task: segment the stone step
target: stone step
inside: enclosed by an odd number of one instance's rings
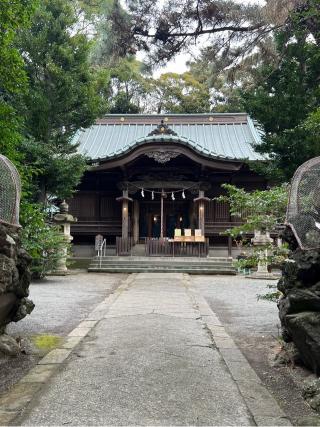
[[[236,270],[233,266],[233,259],[229,257],[207,257],[203,258],[195,257],[156,257],[134,256],[106,256],[101,258],[97,257],[93,258],[88,269],[89,272],[121,272],[125,273],[140,272],[150,272],[154,271],[159,272],[184,272],[192,274],[236,274]]]
[[[181,262],[191,263],[189,262],[206,263],[216,263],[214,262],[223,263],[233,263],[233,258],[207,257],[160,257],[152,256],[148,257],[144,256],[139,257],[131,256],[106,256],[101,258],[102,261],[115,261],[117,262],[130,260],[130,262],[135,261],[143,262],[149,264],[151,260],[154,262],[177,262],[175,261]],[[100,257],[95,257],[91,260],[100,260]]]
[[[109,268],[113,267],[118,268],[128,268],[135,267],[151,269],[156,268],[177,268],[184,269],[188,268],[203,269],[217,269],[221,270],[226,269],[233,269],[233,265],[221,265],[217,264],[211,265],[201,265],[193,264],[185,265],[177,263],[173,264],[155,264],[151,265],[135,263],[91,263],[89,268],[105,268],[103,267]]]
[[[171,266],[166,268],[162,266],[154,266],[149,268],[141,266],[141,267],[138,266],[134,267],[106,267],[100,268],[96,267],[87,269],[89,272],[110,273],[134,273],[149,272],[178,273],[199,274],[208,275],[206,274],[215,275],[236,275],[236,269],[226,269],[204,268],[187,268],[189,267],[178,268]]]

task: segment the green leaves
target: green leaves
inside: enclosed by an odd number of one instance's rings
[[[29,81],[29,87],[24,97],[21,110],[24,120],[26,142],[22,144],[21,150],[25,157],[25,163],[32,168],[36,164],[37,170],[32,179],[32,183],[36,191],[33,200],[39,200],[44,202],[47,193],[62,198],[69,196],[79,182],[85,169],[86,159],[77,154],[77,146],[72,143],[72,139],[79,128],[90,126],[102,111],[103,101],[99,96],[95,74],[89,63],[89,56],[91,44],[85,36],[74,31],[77,21],[74,7],[67,0],[43,0],[35,12],[30,27],[27,31],[21,31],[19,45],[20,50],[26,61],[26,71]]]
[[[231,215],[239,217],[245,224],[228,230],[228,234],[234,237],[248,233],[252,233],[256,230],[267,231],[271,230],[278,224],[284,223],[288,197],[288,190],[287,186],[274,187],[268,190],[256,190],[252,192],[247,192],[243,189],[229,184],[223,184],[222,187],[226,190],[227,194],[216,199],[222,201],[229,203]]]
[[[31,270],[34,278],[42,278],[49,272],[55,270],[58,262],[63,255],[63,250],[69,247],[69,245],[64,238],[58,227],[48,223],[48,219],[44,210],[38,205],[24,202],[21,206],[20,222],[22,226],[21,239],[23,246],[32,257],[32,261]]]
[[[207,84],[198,80],[195,75],[190,72],[186,72],[182,74],[172,73],[161,74],[160,78],[151,82],[151,91],[158,105],[157,112],[160,113],[199,113],[210,112],[210,97],[209,88]]]
[[[19,155],[16,151],[16,147],[21,138],[21,129],[22,121],[17,111],[17,100],[27,89],[27,77],[24,68],[24,62],[22,56],[15,45],[16,39],[16,35],[19,30],[28,26],[30,17],[33,10],[33,2],[29,0],[20,0],[16,1],[6,0],[0,1],[0,153],[6,155],[18,166],[21,159]]]
[[[319,135],[316,131],[318,118],[317,111],[319,107],[320,95],[319,77],[320,61],[319,46],[309,32],[310,16],[319,29],[320,21],[320,10],[312,7],[312,1],[303,8],[305,17],[300,16],[302,12],[296,11],[292,13],[286,30],[277,34],[276,39],[279,60],[275,65],[263,64],[257,70],[255,87],[242,92],[242,97],[245,109],[250,113],[252,117],[261,123],[265,132],[265,136],[261,145],[255,147],[257,151],[268,154],[271,161],[267,163],[264,170],[267,176],[274,181],[282,182],[290,180],[297,167],[307,160],[320,154],[320,142]]]

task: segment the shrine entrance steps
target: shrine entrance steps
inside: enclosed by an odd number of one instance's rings
[[[93,258],[88,269],[89,272],[129,273],[152,272],[174,272],[196,274],[235,275],[236,273],[232,258],[226,257],[207,257],[203,258],[191,257],[162,257],[130,256],[104,256]]]

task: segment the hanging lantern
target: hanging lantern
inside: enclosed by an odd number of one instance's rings
[[[141,195],[144,199],[144,190],[142,187],[141,191]]]

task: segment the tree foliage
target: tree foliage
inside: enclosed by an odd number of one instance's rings
[[[48,223],[47,214],[40,205],[24,202],[21,207],[20,221],[22,226],[21,240],[24,247],[32,257],[32,261],[31,270],[34,278],[43,278],[49,271],[54,271],[61,256],[61,252],[65,249],[67,244],[58,227]]]
[[[119,113],[123,113],[132,114],[141,112],[147,90],[146,75],[147,70],[145,70],[143,63],[137,60],[132,56],[128,56],[127,58],[119,59],[110,69],[110,87],[109,102],[110,108],[109,112],[114,114]]]
[[[256,190],[252,192],[248,192],[241,188],[228,184],[222,185],[227,194],[217,198],[217,200],[227,202],[229,205],[231,215],[235,216],[244,221],[243,225],[228,230],[228,233],[234,237],[247,233],[252,233],[256,230],[265,231],[270,231],[278,224],[284,223],[288,197],[288,189],[285,185],[276,187],[266,190]]]
[[[244,41],[244,34],[248,44],[261,30],[267,31],[269,25],[264,18],[261,7],[256,4],[250,5],[229,0],[196,1],[192,0],[159,2],[155,0],[150,0],[139,2],[133,1],[127,1],[128,11],[124,12],[120,7],[118,1],[114,1],[114,6],[108,17],[113,36],[118,38],[115,48],[121,55],[123,46],[129,46],[132,50],[145,49],[149,54],[153,61],[160,62],[170,59],[177,53],[196,41],[202,35],[211,36],[210,42],[216,46],[217,52],[223,51],[230,40],[240,43]],[[218,37],[214,37],[217,33]]]
[[[287,32],[280,32],[276,37],[278,53],[282,56],[276,65],[263,64],[258,70],[257,79],[254,86],[243,91],[244,108],[257,120],[261,123],[265,134],[262,144],[256,147],[257,151],[268,154],[270,161],[266,166],[265,171],[273,180],[286,181],[291,178],[297,167],[305,161],[319,154],[320,150],[320,144],[319,135],[310,129],[315,130],[314,124],[318,119],[317,108],[319,108],[320,94],[319,80],[320,76],[320,62],[319,47],[312,35],[301,23],[301,17],[300,12],[293,15]],[[320,26],[320,8],[313,20],[317,19]]]
[[[24,68],[24,62],[21,54],[15,45],[17,31],[28,26],[33,9],[33,3],[29,0],[21,0],[13,2],[10,0],[4,0],[0,2],[0,152],[8,157],[17,163],[19,158],[16,148],[21,136],[20,132],[21,128],[21,118],[16,110],[16,99],[27,90],[27,77]]]
[[[76,147],[71,140],[79,128],[90,126],[100,112],[100,99],[96,91],[95,77],[90,67],[88,59],[89,55],[90,43],[85,36],[73,31],[77,23],[74,9],[66,0],[43,0],[33,15],[30,29],[21,32],[19,46],[21,52],[25,59],[25,68],[29,82],[29,87],[21,106],[21,113],[24,118],[26,142],[21,146],[21,150],[24,154],[27,164],[37,166],[36,184],[40,200],[44,201],[47,192],[63,198],[69,195],[77,184],[85,168],[85,159],[76,153]]]
[[[153,100],[152,104],[156,110],[157,113],[200,113],[209,112],[211,108],[210,101],[210,94],[208,86],[204,83],[200,81],[190,72],[186,72],[182,74],[172,73],[164,73],[157,79],[153,79],[150,83],[150,95]]]
[[[104,89],[101,83],[102,73],[95,73],[89,61],[90,50],[92,43],[79,27],[80,2],[70,2],[66,0],[46,0],[34,3],[30,0],[2,0],[0,7],[0,151],[16,163],[22,176],[23,187],[22,192],[23,200],[21,212],[22,236],[24,246],[33,257],[33,273],[41,277],[49,270],[53,270],[61,254],[61,250],[66,244],[58,229],[49,223],[43,206],[34,201],[45,202],[46,193],[62,198],[70,195],[81,178],[86,165],[86,159],[75,152],[77,148],[72,141],[75,134],[83,126],[89,126],[105,109]]]

